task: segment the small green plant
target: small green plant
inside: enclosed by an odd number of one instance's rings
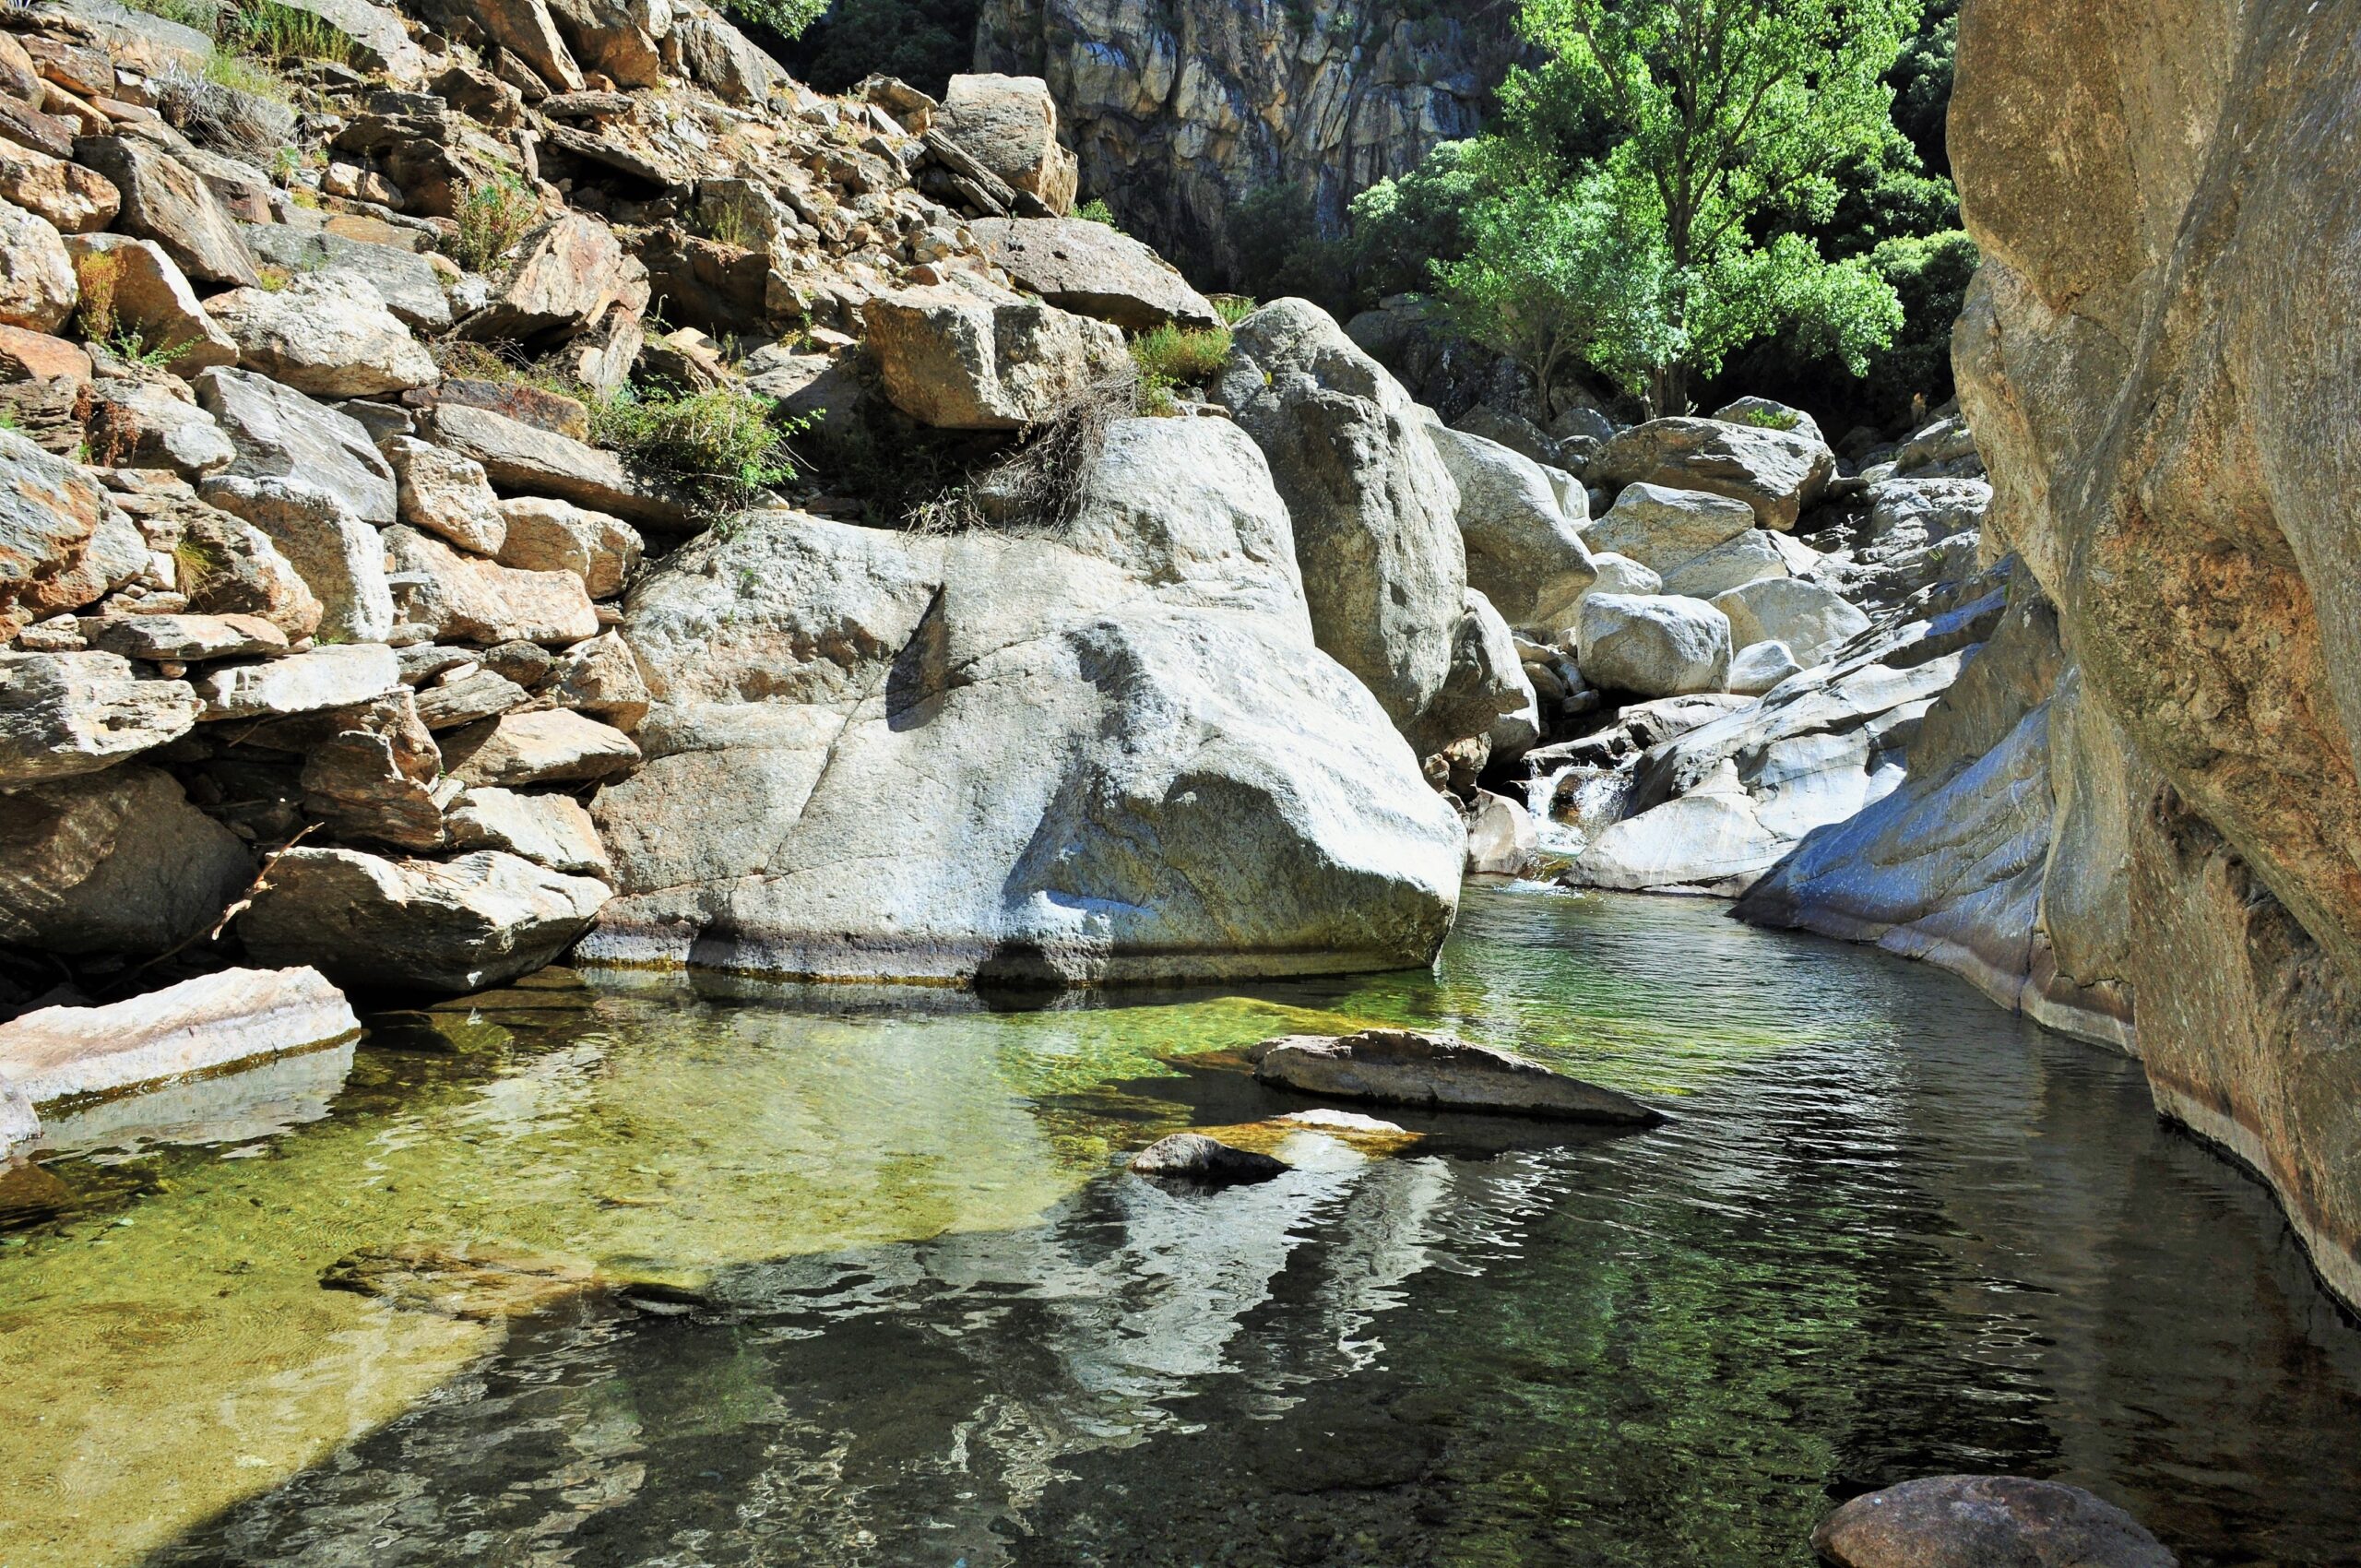
[[[732,386],[689,393],[632,387],[592,406],[592,437],[643,469],[672,481],[694,493],[712,513],[730,513],[749,505],[759,492],[791,481],[797,471],[785,440],[805,427],[808,421],[777,415],[775,400]]]
[[[215,36],[219,27],[221,16],[219,7],[208,0],[128,0],[129,8],[188,27],[210,37]]]
[[[248,55],[218,49],[207,58],[203,79],[214,85],[274,101],[284,102],[291,97],[289,86],[272,69]]]
[[[1257,301],[1251,296],[1236,294],[1218,294],[1211,297],[1211,302],[1225,325],[1233,327],[1259,308]]]
[[[1795,410],[1760,407],[1750,407],[1738,411],[1735,421],[1755,428],[1785,432],[1795,431],[1800,422],[1800,417]]]
[[[115,295],[121,269],[120,257],[109,253],[95,253],[82,257],[75,267],[79,294],[76,321],[87,341],[103,349],[125,362],[146,368],[162,368],[187,352],[194,343],[169,345],[150,342],[144,332],[119,320]]]
[[[1130,346],[1133,357],[1140,366],[1144,385],[1162,384],[1165,387],[1204,385],[1227,366],[1233,344],[1228,326],[1191,328],[1169,323],[1133,339]]]
[[[264,58],[319,61],[351,66],[358,52],[353,39],[318,15],[273,0],[259,0],[232,16],[222,30],[224,40],[240,53]]]
[[[1097,223],[1120,231],[1120,225],[1104,197],[1093,197],[1074,209],[1073,217],[1081,220]]]
[[[457,234],[446,242],[446,253],[465,268],[478,272],[489,271],[533,226],[540,218],[539,199],[516,176],[501,170],[485,181],[469,183],[456,209]]]
[[[699,204],[698,211],[706,235],[718,243],[735,249],[749,251],[764,249],[765,243],[746,208],[740,203],[726,201],[706,201]]]

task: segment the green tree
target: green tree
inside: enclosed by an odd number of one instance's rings
[[[1657,358],[1635,390],[1658,412],[1686,408],[1691,378],[1712,374],[1734,347],[1777,329],[1838,356],[1857,375],[1902,323],[1893,290],[1859,260],[1829,260],[1797,230],[1833,216],[1846,164],[1884,153],[1897,137],[1890,116],[1894,89],[1886,77],[1919,20],[1919,0],[1525,0],[1523,27],[1552,56],[1543,67],[1513,78],[1506,95],[1513,117],[1525,124],[1564,125],[1602,119],[1615,143],[1597,166],[1628,244],[1656,255],[1661,316],[1646,345]]]

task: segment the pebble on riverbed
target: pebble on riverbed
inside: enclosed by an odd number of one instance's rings
[[[1237,1148],[1199,1134],[1184,1133],[1165,1137],[1133,1157],[1128,1168],[1138,1176],[1210,1185],[1229,1185],[1267,1181],[1292,1169],[1287,1162],[1266,1154]]]
[[[1828,1516],[1812,1534],[1814,1550],[1837,1568],[2178,1568],[2178,1560],[2130,1515],[2081,1488],[2017,1477],[1946,1476],[1918,1479],[1854,1499]]]

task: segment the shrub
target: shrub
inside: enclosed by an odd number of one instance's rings
[[[128,0],[130,8],[191,28],[210,37],[217,35],[221,20],[220,8],[210,0]]]
[[[116,313],[115,293],[121,272],[121,260],[112,254],[101,253],[85,255],[75,264],[79,295],[76,321],[87,341],[130,363],[150,368],[162,368],[185,353],[193,343],[172,346],[151,343],[143,332],[122,324]]]
[[[1216,294],[1210,301],[1225,325],[1233,327],[1259,308],[1258,302],[1251,296],[1240,294]]]
[[[1189,328],[1168,323],[1133,339],[1130,349],[1145,377],[1160,378],[1169,385],[1204,385],[1226,367],[1233,347],[1228,327]]]
[[[682,486],[714,512],[727,512],[748,505],[760,491],[790,481],[797,472],[785,439],[804,426],[802,421],[777,418],[775,400],[731,386],[688,394],[633,387],[592,406],[592,436],[642,469]]]
[[[829,0],[728,0],[725,8],[732,14],[769,30],[787,40],[796,39],[815,22],[829,7]]]
[[[457,234],[446,242],[446,253],[464,268],[478,272],[489,271],[540,220],[539,199],[514,176],[502,170],[488,180],[469,184],[456,208]]]
[[[1120,231],[1120,225],[1104,197],[1094,197],[1074,208],[1072,216],[1078,220],[1097,223]]]
[[[243,54],[216,51],[206,62],[204,78],[210,85],[277,102],[285,102],[291,98],[287,84],[275,73],[256,61]]]
[[[318,15],[271,0],[260,0],[231,16],[222,30],[223,40],[241,53],[266,58],[322,61],[349,67],[357,56],[357,47],[350,37]]]

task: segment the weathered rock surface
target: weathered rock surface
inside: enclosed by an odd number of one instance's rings
[[[225,827],[189,803],[180,784],[160,769],[131,763],[96,774],[23,788],[0,799],[0,940],[65,953],[160,954],[208,930],[249,883],[254,864],[243,844]]]
[[[611,778],[631,770],[641,760],[641,749],[618,730],[579,713],[558,709],[510,714],[452,734],[442,744],[451,776],[469,785],[520,786],[589,781]]]
[[[0,1079],[0,1170],[4,1170],[19,1151],[30,1147],[41,1136],[42,1125],[32,1104],[17,1087],[4,1079]]]
[[[1661,1123],[1662,1114],[1617,1091],[1560,1074],[1515,1053],[1409,1030],[1375,1028],[1343,1037],[1292,1035],[1263,1041],[1248,1052],[1259,1081],[1309,1094],[1358,1101],[1643,1126]]]
[[[199,491],[206,503],[242,519],[266,534],[322,606],[318,632],[332,640],[372,642],[386,639],[395,625],[395,606],[386,574],[386,546],[378,529],[351,511],[345,493],[294,477],[246,478],[231,472],[208,477]]]
[[[160,383],[106,376],[94,383],[88,438],[92,457],[120,467],[167,469],[184,479],[197,479],[224,469],[236,458],[236,450],[213,418],[184,395]]]
[[[1816,436],[1714,420],[1673,417],[1651,421],[1620,433],[1602,449],[1586,470],[1591,481],[1615,489],[1640,482],[1719,494],[1748,503],[1762,529],[1792,531],[1800,512],[1817,501],[1834,474],[1834,455]]]
[[[1753,510],[1739,501],[1703,491],[1680,489],[1642,481],[1625,486],[1608,511],[1584,529],[1584,543],[1595,552],[1614,552],[1662,576],[1754,529]]]
[[[158,243],[120,233],[74,235],[65,244],[77,265],[100,256],[118,327],[136,332],[148,347],[171,351],[173,373],[186,377],[211,366],[236,363],[238,347],[211,319],[180,267]]]
[[[1456,523],[1457,490],[1429,436],[1426,420],[1392,375],[1354,345],[1326,314],[1304,300],[1282,300],[1261,308],[1236,326],[1233,361],[1219,381],[1218,394],[1259,447],[1291,520],[1296,558],[1318,646],[1364,683],[1421,756],[1463,737],[1430,713],[1448,674],[1466,584],[1465,550]]]
[[[491,410],[446,401],[438,404],[429,422],[435,442],[481,465],[494,489],[506,494],[552,496],[649,527],[682,529],[696,522],[700,512],[694,500],[658,478],[632,471],[614,454]]]
[[[240,365],[303,393],[329,398],[372,397],[432,385],[442,374],[426,348],[389,309],[373,281],[354,272],[330,271],[301,275],[279,291],[258,288],[231,290],[206,302],[206,313],[238,347]]]
[[[483,339],[528,339],[540,333],[582,327],[598,319],[612,304],[624,298],[633,281],[628,260],[613,232],[603,223],[583,214],[569,212],[547,222],[521,240],[517,255],[491,303],[461,324],[464,335]],[[645,283],[637,295],[644,301]]]
[[[202,703],[184,682],[139,679],[129,660],[113,652],[18,653],[0,651],[0,788],[62,778],[107,768],[134,754],[172,740],[195,725]]]
[[[361,1027],[343,995],[314,968],[296,967],[269,970],[239,968],[189,980],[161,990],[101,1006],[60,1006],[40,1009],[0,1026],[0,1082],[11,1083],[36,1104],[49,1104],[140,1090],[289,1052],[310,1050],[357,1035]]]
[[[638,566],[646,546],[639,533],[621,519],[562,501],[521,496],[498,504],[503,537],[492,552],[504,566],[539,572],[565,571],[580,578],[590,596],[599,600],[620,594]]]
[[[504,849],[556,871],[612,882],[615,873],[588,812],[571,797],[560,794],[528,794],[489,786],[472,786],[464,790],[444,817],[452,845],[460,850]]]
[[[45,333],[57,331],[73,311],[79,296],[72,262],[58,231],[47,219],[0,199],[0,325]]]
[[[1449,428],[1431,427],[1429,434],[1458,491],[1457,520],[1465,548],[1468,586],[1483,592],[1511,626],[1557,629],[1572,624],[1575,605],[1597,577],[1581,531],[1582,517],[1570,515],[1540,464],[1494,441]]]
[[[250,953],[264,963],[303,959],[342,985],[459,992],[476,990],[545,966],[587,929],[610,895],[605,883],[566,875],[503,851],[476,851],[447,861],[391,860],[347,849],[299,848],[284,853],[236,926]]]
[[[1853,1499],[1832,1514],[1813,1530],[1812,1548],[1836,1568],[2177,1568],[2178,1559],[2130,1515],[2082,1489],[2056,1482],[2005,1476],[1945,1476],[1916,1479]]]
[[[1712,600],[1724,592],[1767,578],[1791,576],[1786,558],[1775,541],[1781,537],[1759,529],[1750,529],[1674,566],[1664,578],[1663,591],[1687,597]]]
[[[49,152],[18,145],[15,141],[0,135],[0,198],[43,219],[62,234],[74,234],[103,228],[114,219],[120,205],[120,195],[105,177]]]
[[[1592,593],[1581,600],[1575,629],[1578,665],[1593,685],[1651,698],[1725,690],[1734,640],[1728,617],[1712,603],[1666,595],[1624,596]]]
[[[984,219],[970,225],[986,254],[1020,287],[1065,310],[1112,323],[1137,333],[1171,322],[1192,327],[1216,326],[1220,318],[1211,303],[1187,282],[1179,270],[1141,242],[1104,224],[1075,219]]]
[[[454,317],[443,279],[425,255],[398,245],[353,239],[328,231],[308,232],[284,224],[248,224],[241,230],[250,249],[259,260],[301,274],[339,273],[362,277],[375,289],[386,309],[411,328],[436,334],[450,327]]]
[[[1090,384],[1122,368],[1125,352],[1121,329],[1021,296],[963,272],[943,284],[897,291],[870,301],[863,317],[884,391],[896,407],[930,426],[956,429],[1014,429],[1045,421]]]
[[[1285,1161],[1267,1154],[1238,1148],[1200,1134],[1185,1133],[1168,1136],[1137,1152],[1127,1164],[1133,1173],[1145,1177],[1212,1186],[1255,1182],[1272,1179],[1292,1169]]]
[[[597,612],[581,576],[565,570],[520,570],[456,552],[438,539],[404,526],[382,533],[381,555],[394,576],[404,583],[403,616],[409,624],[427,628],[435,639],[489,646],[514,640],[565,644],[594,636],[599,629]]]
[[[213,367],[197,374],[193,381],[200,402],[234,445],[238,455],[227,472],[257,481],[284,478],[331,493],[358,521],[383,526],[394,522],[397,515],[397,488],[392,470],[377,451],[366,428],[351,417],[266,377],[243,370]]]
[[[506,529],[500,504],[481,464],[454,451],[407,435],[391,437],[379,446],[397,479],[398,514],[403,523],[442,537],[461,548],[483,555],[496,555],[505,540]]]
[[[399,686],[399,666],[391,649],[379,643],[364,643],[326,647],[255,663],[219,666],[207,671],[195,684],[208,720],[292,715],[349,707],[388,692]]]
[[[1037,77],[977,74],[952,77],[939,113],[941,125],[961,148],[1010,186],[1036,196],[1056,215],[1071,211],[1076,191],[1077,165],[1074,155],[1059,143],[1057,109],[1046,83]]]
[[[1740,647],[1762,641],[1785,642],[1799,663],[1808,667],[1820,662],[1848,640],[1870,628],[1869,617],[1829,588],[1781,576],[1759,578],[1718,595],[1710,601],[1729,619],[1733,639]]]
[[[728,966],[799,975],[1073,981],[1335,971],[1426,963],[1447,929],[1456,897],[1462,831],[1363,687],[1314,647],[1284,509],[1251,442],[1227,422],[1134,420],[1115,424],[1065,542],[979,533],[927,538],[765,512],[684,546],[633,591],[622,633],[645,668],[653,705],[638,733],[650,759],[630,782],[604,790],[593,806],[622,882],[585,956]],[[881,814],[867,779],[897,779],[896,810]]]
[[[160,613],[108,617],[89,639],[93,648],[131,659],[196,662],[247,655],[267,656],[285,651],[289,646],[285,633],[260,616]]]
[[[132,135],[77,137],[74,160],[107,177],[119,191],[122,204],[115,224],[123,232],[157,242],[187,276],[197,280],[241,286],[257,286],[261,279],[234,217],[206,182],[172,156]]]

